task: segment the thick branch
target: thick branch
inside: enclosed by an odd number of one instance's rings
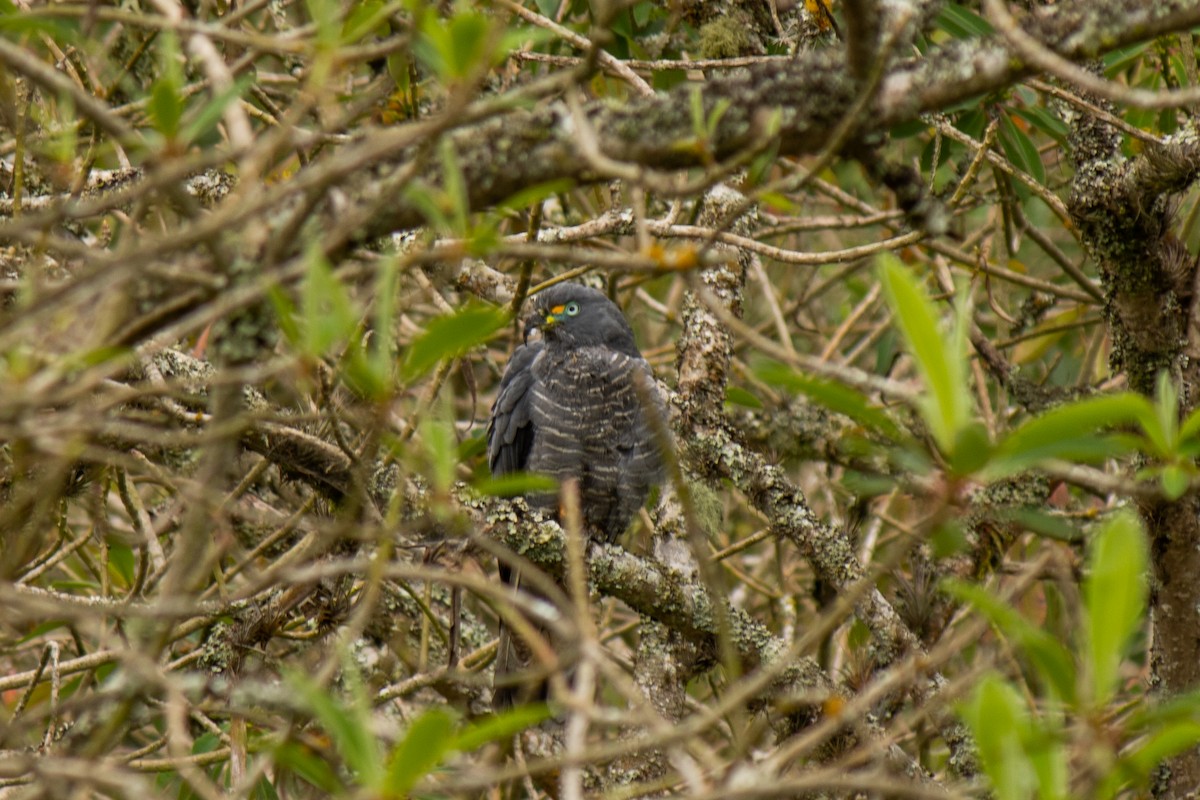
[[[764,63],[741,74],[712,79],[700,88],[685,84],[666,94],[634,100],[622,106],[596,102],[585,109],[586,118],[607,158],[655,169],[702,167],[734,156],[776,125],[779,153],[795,155],[818,152],[853,106],[857,97],[844,54],[831,49],[804,54],[793,61]],[[454,138],[473,209],[489,206],[527,186],[564,178],[584,182],[602,179],[581,155],[570,115],[559,106],[507,114],[459,132]],[[884,77],[870,111],[850,137],[860,139],[922,114],[1007,85],[1034,71],[1016,57],[1001,36],[982,40],[955,41],[925,58],[897,68]],[[1146,5],[1142,0],[1075,1],[1055,5],[1029,24],[1030,33],[1059,55],[1074,60],[1088,59],[1118,47],[1200,23],[1200,0],[1177,0]],[[378,234],[424,222],[416,207],[392,196],[369,224],[367,234]],[[684,146],[698,135],[691,110],[694,91],[700,91],[706,119],[717,120],[703,147]],[[438,165],[426,179],[437,180]],[[347,155],[344,164],[360,161]],[[362,145],[379,150],[377,142]]]

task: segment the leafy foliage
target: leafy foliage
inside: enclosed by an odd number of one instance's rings
[[[1157,9],[1154,40],[1128,2],[1057,0],[1009,24],[992,3],[588,3],[581,0],[306,0],[296,3],[0,3],[0,696],[0,796],[189,797],[803,796],[1185,797],[1200,781],[1200,517],[1200,373],[1194,308],[1200,232],[1192,13],[1185,3]],[[669,402],[654,437],[667,449],[670,479],[620,542],[593,544],[571,515],[571,484],[532,474],[488,475],[487,419],[530,296],[559,280],[585,280],[619,304]],[[547,700],[498,711],[490,688],[501,618]],[[1038,74],[1011,39],[1014,28],[1062,38],[1040,44],[1088,71]],[[562,490],[557,520],[543,519],[516,498]]]

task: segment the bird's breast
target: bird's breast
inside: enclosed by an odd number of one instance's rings
[[[534,407],[538,430],[546,432],[549,444],[560,447],[573,446],[596,456],[626,450],[644,435],[645,428],[642,401],[637,390],[635,371],[645,369],[644,362],[620,353],[594,348],[583,348],[555,357],[552,353],[539,360],[537,385],[534,391]]]
[[[532,390],[532,406],[535,435],[527,468],[563,480],[569,478],[579,479],[581,507],[587,525],[609,539],[619,535],[645,500],[650,487],[661,479],[661,459],[648,421],[649,405],[658,406],[655,396],[645,396],[655,391],[645,361],[612,350],[583,348],[563,354],[544,352],[534,364],[535,379]]]

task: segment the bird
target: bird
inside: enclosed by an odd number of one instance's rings
[[[601,291],[579,284],[561,282],[533,296],[532,309],[525,322],[525,342],[515,349],[504,370],[486,431],[488,463],[493,477],[521,471],[577,482],[580,514],[585,534],[593,541],[614,542],[626,529],[664,475],[663,426],[654,422],[664,420],[664,403],[649,366],[638,349],[632,329],[619,308]],[[499,710],[545,693],[545,686],[516,686],[514,673],[526,666],[506,627],[502,623],[494,677],[493,707]],[[532,507],[557,511],[557,494],[537,493],[526,498]],[[502,562],[500,579],[517,588],[520,577]],[[541,331],[541,339],[529,340],[533,331]]]

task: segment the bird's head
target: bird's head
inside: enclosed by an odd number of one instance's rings
[[[631,329],[618,307],[601,292],[580,284],[557,284],[533,297],[532,310],[525,323],[526,338],[532,330],[541,330],[546,346],[571,348],[591,346],[606,346],[633,356],[639,355]]]

